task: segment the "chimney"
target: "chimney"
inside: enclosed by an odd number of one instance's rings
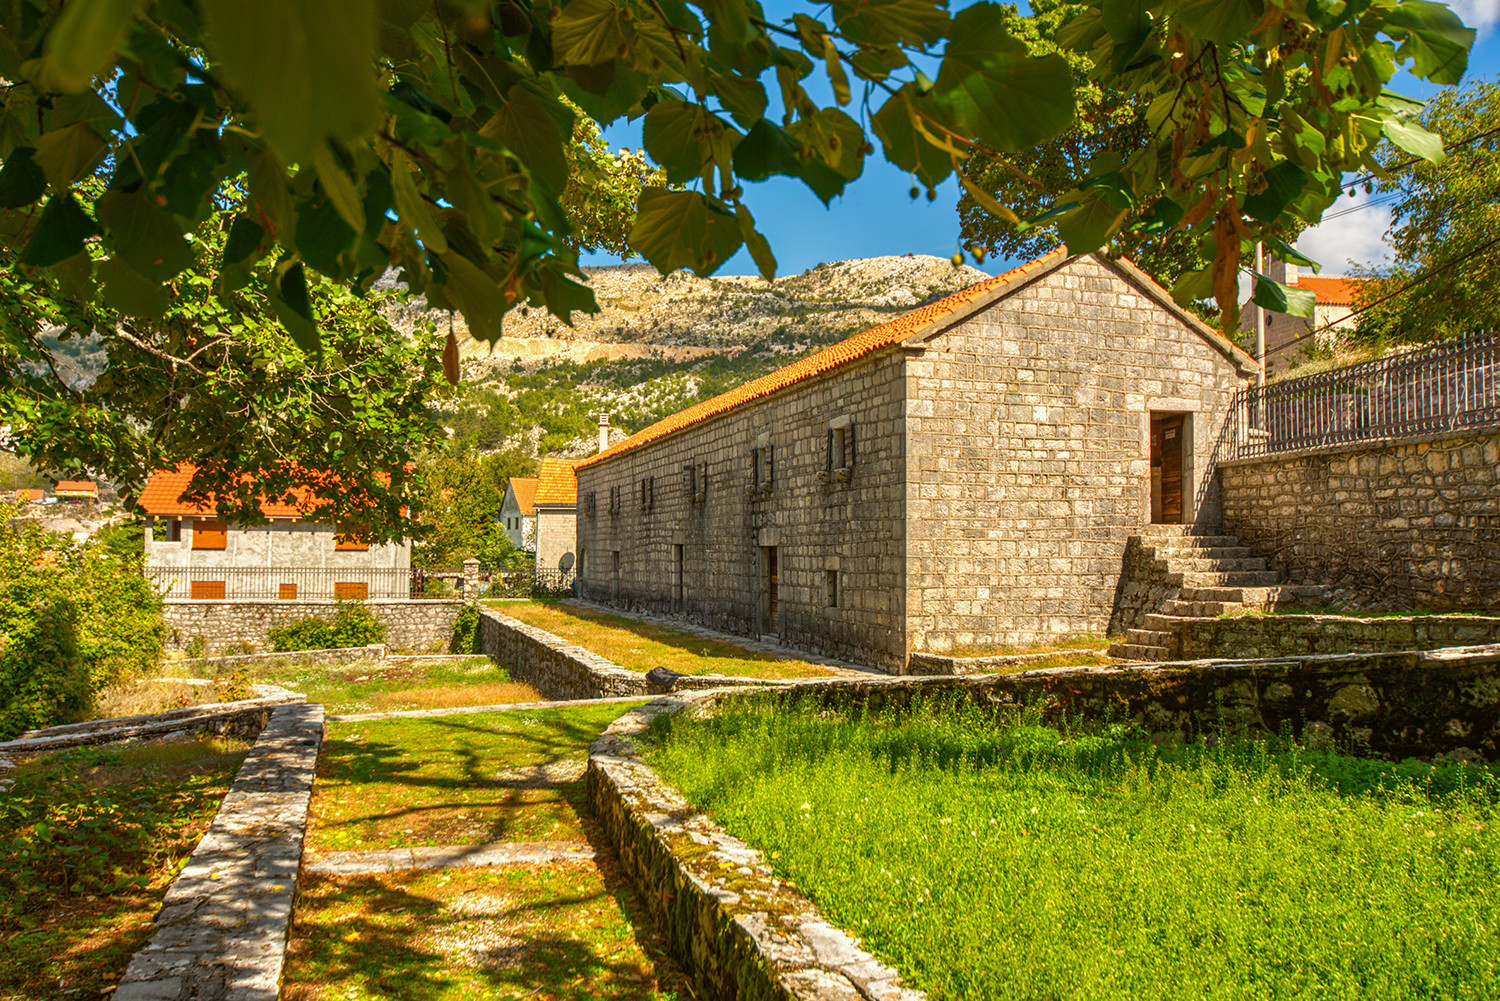
[[[605,451],[609,446],[609,434],[610,430],[609,415],[606,413],[601,413],[598,424],[598,437],[599,453]]]

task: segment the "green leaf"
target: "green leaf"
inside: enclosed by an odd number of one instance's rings
[[[1295,316],[1313,317],[1316,300],[1315,292],[1285,285],[1259,273],[1253,273],[1255,282],[1252,302],[1266,309]]]
[[[1427,130],[1417,121],[1393,115],[1385,119],[1382,125],[1382,134],[1399,148],[1406,152],[1435,164],[1440,163],[1444,157],[1444,147],[1440,136]]]
[[[589,286],[574,281],[564,275],[553,266],[544,266],[538,269],[537,275],[546,307],[550,313],[572,326],[571,313],[575,311],[592,314],[600,311],[593,291]]]
[[[802,144],[768,119],[763,118],[755,124],[735,148],[732,158],[734,172],[745,180],[760,181],[777,174],[800,178],[826,204],[845,189],[846,180],[815,156],[804,160],[801,155]]]
[[[278,286],[280,295],[272,300],[278,318],[293,340],[304,353],[321,358],[321,339],[311,308],[305,272],[302,263],[296,262],[282,275]]]
[[[95,77],[113,65],[115,54],[122,45],[138,5],[138,0],[68,0],[45,38],[42,57],[33,71],[32,78],[42,90],[72,92],[87,89]]]
[[[1118,207],[1118,200],[1111,191],[1101,187],[1085,189],[1077,201],[1077,207],[1057,223],[1059,238],[1066,244],[1069,254],[1074,256],[1098,250],[1108,241],[1126,217],[1128,209]]]
[[[769,282],[774,280],[777,269],[777,262],[766,238],[756,228],[750,210],[744,204],[736,204],[736,213],[740,226],[740,232],[745,244],[764,279]]]
[[[1238,42],[1247,36],[1264,12],[1264,0],[1188,0],[1177,8],[1177,19],[1199,39],[1228,45]]]
[[[30,205],[44,194],[47,181],[45,171],[34,160],[35,148],[23,146],[13,149],[0,169],[0,208],[15,209]]]
[[[759,81],[730,73],[709,74],[709,79],[722,106],[744,124],[752,123],[763,116],[768,102],[764,86]]]
[[[243,94],[258,119],[266,137],[286,162],[298,162],[310,155],[318,143],[327,138],[353,139],[378,124],[382,104],[376,73],[377,10],[375,0],[254,0],[202,0],[201,7],[207,21],[211,62],[229,84]]]
[[[365,220],[361,198],[355,184],[338,164],[327,145],[321,143],[314,152],[312,160],[319,182],[340,216],[356,234],[362,232]]]
[[[901,91],[889,98],[871,120],[874,131],[881,140],[886,159],[902,169],[913,174],[929,188],[934,187],[952,172],[952,158],[949,153],[931,144],[915,127],[912,120],[912,112],[906,100],[909,84]]]
[[[1001,151],[1012,152],[1027,149],[1064,132],[1073,120],[1073,74],[1065,59],[1058,53],[1039,58],[1030,57],[1024,44],[1009,34],[1004,25],[1005,9],[985,1],[966,8],[956,15],[937,81],[927,100],[933,102],[943,119],[961,133]]]
[[[591,66],[623,58],[631,49],[635,34],[630,12],[607,0],[571,0],[553,24],[552,44],[557,62],[562,65]]]
[[[391,171],[392,191],[397,213],[402,223],[411,228],[426,247],[440,255],[447,253],[448,249],[446,237],[431,209],[418,191],[407,169],[405,158],[398,156],[393,163]]]
[[[1264,222],[1274,221],[1303,190],[1309,181],[1309,175],[1301,167],[1290,161],[1283,161],[1265,172],[1263,179],[1266,186],[1261,192],[1245,197],[1242,206],[1243,212],[1251,218]]]
[[[117,256],[97,263],[97,272],[110,305],[124,314],[145,319],[158,320],[164,316],[170,304],[169,295],[164,285],[141,275]]]
[[[1171,289],[1171,295],[1175,302],[1185,307],[1195,302],[1214,298],[1213,267],[1209,266],[1199,270],[1186,272],[1180,276]]]
[[[696,191],[671,191],[658,187],[648,187],[641,193],[636,221],[630,233],[629,245],[664,274],[687,267],[705,278],[732,256],[742,243],[738,219]]]
[[[471,337],[493,345],[502,337],[502,318],[509,306],[504,291],[494,278],[468,259],[456,253],[448,252],[439,256],[448,273],[446,282],[442,287],[443,295],[464,315]]]
[[[855,180],[862,172],[865,135],[859,124],[845,112],[836,108],[821,108],[816,114],[802,118],[787,128],[786,132],[792,137],[811,147],[830,169],[846,180]]]
[[[687,101],[660,100],[647,111],[643,125],[643,141],[646,150],[656,162],[666,169],[669,183],[682,184],[699,176],[711,147],[701,139],[711,116],[702,106]]]
[[[59,194],[49,199],[38,221],[36,229],[21,255],[21,263],[32,267],[45,267],[57,264],[83,251],[85,239],[99,234],[99,230],[94,222],[81,208],[71,194]]]
[[[564,144],[564,136],[553,113],[548,107],[548,102],[524,84],[517,84],[509,90],[507,103],[500,113],[499,139],[514,152],[541,185],[559,195],[566,186],[569,170]]]
[[[1262,241],[1265,249],[1275,257],[1287,263],[1310,268],[1315,274],[1321,271],[1320,263],[1302,254],[1293,247],[1280,239],[1272,237],[1267,237]]]
[[[306,264],[325,275],[335,278],[343,278],[347,269],[339,256],[352,248],[356,235],[330,200],[319,199],[316,203],[301,205],[296,246],[298,252]]]
[[[105,146],[104,140],[86,123],[79,122],[64,128],[45,132],[36,140],[33,158],[44,171],[55,193],[66,191],[74,181],[90,171],[102,158]]]
[[[171,215],[155,203],[153,196],[144,187],[129,193],[118,190],[107,191],[97,202],[98,221],[106,228],[118,255],[138,273],[153,281],[163,282],[173,277],[193,262],[195,250]]]
[[[1412,75],[1440,84],[1451,85],[1459,83],[1467,67],[1469,52],[1476,36],[1475,31],[1464,26],[1462,21],[1446,4],[1421,0],[1404,0],[1396,6],[1385,10],[1385,25],[1399,30],[1391,35],[1400,38],[1399,29],[1403,29],[1407,41],[1396,54],[1413,59]]]
[[[273,236],[285,245],[294,244],[296,217],[296,210],[291,194],[286,185],[284,171],[272,150],[265,148],[256,153],[249,161],[247,172],[251,195],[265,216],[277,229]]]
[[[942,38],[949,21],[945,3],[932,0],[839,0],[833,4],[834,19],[842,34],[859,41],[878,46],[893,43],[913,45],[931,44]]]

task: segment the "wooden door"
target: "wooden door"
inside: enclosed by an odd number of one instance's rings
[[[766,547],[767,593],[767,619],[766,632],[771,635],[778,635],[779,590],[778,581],[778,556],[776,546]]]
[[[1152,499],[1153,521],[1168,524],[1181,524],[1183,520],[1183,478],[1184,420],[1182,414],[1152,419],[1152,470],[1159,473],[1159,486],[1156,486],[1157,476],[1153,476],[1153,486],[1160,494]]]

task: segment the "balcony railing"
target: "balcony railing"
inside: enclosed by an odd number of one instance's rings
[[[1405,353],[1309,376],[1286,379],[1237,392],[1230,423],[1233,457],[1240,458],[1357,442],[1396,440],[1458,430],[1500,425],[1500,333],[1484,332],[1440,342]]]
[[[374,600],[465,597],[465,573],[463,569],[397,569],[251,568],[182,568],[147,566],[144,572],[166,598],[174,600],[281,600],[285,601]],[[492,570],[480,568],[478,584],[480,597],[530,597],[536,595],[564,595],[572,593],[573,573],[553,570]]]

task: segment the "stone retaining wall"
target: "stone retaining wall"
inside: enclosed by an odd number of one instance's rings
[[[209,669],[230,670],[240,667],[271,667],[293,665],[334,666],[364,659],[386,659],[386,647],[383,643],[368,646],[255,654],[245,654],[171,660],[165,662],[168,667],[190,672]]]
[[[163,737],[170,734],[208,732],[227,737],[253,738],[262,732],[276,706],[305,702],[305,695],[272,685],[251,685],[255,698],[231,702],[207,704],[153,714],[109,718],[28,731],[9,741],[0,743],[0,753],[34,753],[134,739]]]
[[[550,633],[506,616],[492,609],[482,609],[480,623],[480,652],[490,656],[509,671],[512,679],[532,686],[549,699],[569,700],[662,694],[669,691],[784,684],[740,677],[713,675],[675,675],[669,684],[655,684],[645,674],[628,670],[581,647],[569,643]]]
[[[907,673],[916,676],[954,676],[979,675],[1004,670],[1013,670],[1037,661],[1072,656],[1083,658],[1108,654],[1108,646],[1101,646],[1096,649],[1070,649],[1018,654],[1001,654],[971,657],[952,657],[932,654],[914,653],[909,660]]]
[[[1394,610],[1500,610],[1500,435],[1492,430],[1388,444],[1364,444],[1220,463],[1225,530],[1263,557],[1291,583],[1335,585],[1355,605]]]
[[[779,880],[759,852],[731,836],[697,811],[641,761],[639,744],[654,717],[715,698],[714,693],[660,699],[620,717],[591,747],[586,783],[592,805],[639,896],[666,937],[669,949],[692,975],[702,997],[728,1001],[921,1001],[926,995],[902,987],[897,973],[861,950],[849,936],[826,921],[811,902]]]
[[[1304,615],[1253,615],[1206,619],[1172,619],[1169,654],[1173,659],[1234,658],[1263,658],[1328,653],[1366,653],[1407,650],[1432,650],[1447,647],[1500,643],[1500,617],[1466,616],[1422,616],[1370,618],[1308,614]]]
[[[1128,537],[1124,553],[1122,570],[1116,589],[1114,604],[1107,632],[1108,636],[1123,636],[1132,629],[1138,628],[1146,615],[1154,613],[1180,593],[1184,575],[1172,571],[1167,561],[1157,557],[1155,542],[1140,535]]]
[[[293,901],[295,895],[316,760],[323,727],[323,706],[313,704],[279,708],[242,766],[215,819],[165,898],[151,939],[133,958],[111,1001],[277,1001]]]
[[[268,630],[311,615],[332,620],[339,606],[333,601],[294,601],[189,600],[166,602],[163,611],[168,650],[182,650],[197,636],[204,637],[207,653],[221,653],[242,644],[257,652],[267,647]],[[385,643],[390,649],[424,652],[446,651],[452,638],[454,624],[463,605],[461,601],[442,599],[374,599],[362,603],[387,629]]]

